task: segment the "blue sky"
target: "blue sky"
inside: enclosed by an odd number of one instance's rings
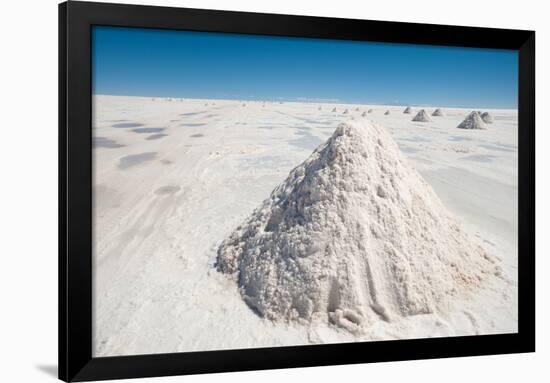
[[[93,32],[92,48],[93,94],[170,97],[283,100],[330,100],[353,103],[398,104],[492,108],[517,108],[518,57],[515,51],[380,43],[194,32],[95,26]]]

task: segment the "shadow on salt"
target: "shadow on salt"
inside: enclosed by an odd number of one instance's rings
[[[154,134],[149,136],[144,139],[148,140],[157,140],[163,137],[168,136],[167,134],[160,133],[158,134]]]
[[[145,152],[140,154],[128,155],[120,158],[119,162],[118,167],[123,170],[152,160],[157,156],[157,152]]]
[[[155,190],[155,194],[160,195],[168,195],[173,194],[179,191],[181,188],[180,186],[172,185],[165,185],[167,186],[163,186]]]
[[[113,140],[105,137],[101,137],[97,136],[99,137],[93,137],[92,140],[92,148],[100,148],[98,147],[105,148],[117,148],[124,147],[124,145],[120,144]]]
[[[256,126],[256,128],[263,129],[268,129],[270,130],[280,128],[288,128],[292,127],[285,123],[271,123],[267,124],[263,123],[266,125],[260,125]]]
[[[145,133],[157,133],[161,132],[165,130],[165,128],[137,128],[139,129],[134,129],[132,130],[133,132],[142,134]]]
[[[134,122],[123,122],[125,123],[121,123],[113,124],[112,127],[115,128],[130,128],[139,127],[143,126],[143,124]]]
[[[471,141],[472,139],[468,137],[456,136],[451,136],[447,138],[449,139],[447,140],[452,141]]]

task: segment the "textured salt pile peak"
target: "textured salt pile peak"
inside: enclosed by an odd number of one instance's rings
[[[409,106],[407,106],[405,110],[402,112],[405,114],[411,114],[412,112],[412,108]]]
[[[432,114],[432,116],[438,116],[442,117],[445,116],[445,112],[442,109],[438,108],[437,109],[436,108]]]
[[[367,113],[372,113],[373,111],[373,109],[369,109]]]
[[[338,110],[335,108],[333,108],[332,112],[336,112]]]
[[[412,121],[419,122],[428,122],[433,121],[424,109],[421,109],[415,116],[412,120]]]
[[[488,124],[490,124],[494,122],[494,119],[492,115],[488,112],[485,112],[481,114],[481,117],[484,122]]]
[[[349,114],[349,113],[348,109],[345,109],[343,113],[344,114]]]
[[[362,117],[366,117],[367,116],[367,112],[364,111],[361,115]]]
[[[483,120],[477,111],[472,111],[457,127],[457,128],[464,129],[487,129],[487,128]]]
[[[219,271],[230,274],[238,285],[243,299],[258,315],[272,320],[329,323],[358,334],[377,320],[391,321],[407,316],[445,311],[448,303],[467,297],[480,289],[484,280],[500,273],[494,259],[472,241],[443,205],[432,189],[408,162],[386,130],[368,120],[342,123],[330,138],[313,152],[308,159],[291,171],[287,178],[271,194],[219,247],[216,266]]]
[[[389,115],[390,113],[390,111],[389,110],[385,110],[387,111],[383,114],[385,115]]]

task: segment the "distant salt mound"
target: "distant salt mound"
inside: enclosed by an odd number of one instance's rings
[[[405,114],[411,114],[412,112],[412,108],[409,106],[407,106],[405,110],[402,112]]]
[[[327,141],[316,149],[307,160],[292,170],[289,175],[253,213],[218,248],[216,268],[221,272],[231,275],[238,285],[243,299],[258,315],[273,320],[308,322],[329,322],[354,333],[359,333],[373,322],[382,319],[390,322],[401,317],[444,311],[447,303],[466,298],[480,289],[484,280],[499,271],[495,261],[465,233],[431,188],[408,161],[385,129],[367,120],[341,124]]]
[[[432,116],[436,116],[443,117],[445,116],[445,112],[442,109],[438,108],[432,113]]]
[[[355,110],[356,111],[358,112],[359,111],[359,107],[356,107]]]
[[[332,112],[336,112],[338,110],[335,108],[333,108]]]
[[[483,112],[480,117],[481,117],[484,123],[490,124],[494,122],[494,119],[492,115],[488,112]]]
[[[457,128],[464,129],[487,129],[487,127],[484,122],[483,120],[477,111],[472,111],[457,127]]]
[[[373,111],[373,109],[369,109],[368,112],[368,113],[372,113]]]
[[[387,111],[383,114],[385,115],[389,115],[390,113],[390,111],[389,110],[385,110]]]
[[[429,116],[424,109],[421,109],[415,116],[412,120],[412,121],[419,122],[431,122],[432,120]]]
[[[322,108],[320,105],[318,108],[319,111],[323,109]]]
[[[345,109],[343,113],[344,114],[349,114],[349,113],[348,109]]]
[[[367,112],[364,111],[361,115],[362,117],[366,117],[367,116]]]

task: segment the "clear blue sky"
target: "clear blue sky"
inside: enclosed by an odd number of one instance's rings
[[[94,27],[92,44],[93,94],[150,96],[167,97],[290,100],[336,100],[353,103],[399,104],[497,108],[517,108],[518,60],[517,51],[445,47],[280,37],[109,27]]]

